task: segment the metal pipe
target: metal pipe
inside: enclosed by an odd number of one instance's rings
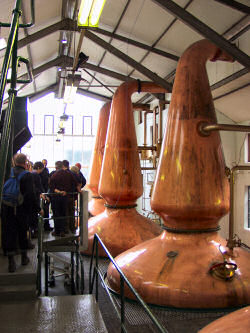
[[[147,114],[149,113],[153,113],[153,111],[149,110],[147,111],[145,111],[144,114],[144,143],[143,143],[145,147],[147,144]]]
[[[209,136],[211,131],[231,131],[246,132],[250,132],[250,126],[240,125],[222,124],[210,124],[206,122],[200,122],[198,125],[198,130],[202,136]]]
[[[139,151],[144,150],[149,150],[156,151],[156,146],[138,146],[138,149]]]
[[[156,148],[157,142],[157,136],[156,125],[157,127],[156,122],[156,111],[158,107],[159,106],[156,106],[153,111],[153,146],[155,146]],[[156,168],[156,154],[154,150],[153,153],[153,167]]]
[[[159,107],[159,127],[158,131],[159,131],[158,143],[161,144],[162,142],[162,118],[163,106],[160,102]]]
[[[141,170],[156,170],[156,167],[141,167]]]
[[[229,221],[229,237],[227,241],[227,247],[232,250],[236,245],[236,241],[234,235],[234,174],[236,171],[243,170],[250,170],[250,166],[247,166],[240,165],[233,167],[230,171],[230,202]]]

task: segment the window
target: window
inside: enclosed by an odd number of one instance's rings
[[[141,124],[142,122],[142,111],[138,111],[138,124]]]
[[[93,135],[92,128],[92,116],[83,116],[83,135],[86,136]]]
[[[65,126],[65,134],[68,135],[73,135],[73,116],[69,116],[67,122],[66,120],[64,124]]]
[[[38,134],[44,134],[44,127],[43,129],[44,125],[43,116],[41,115],[36,114],[33,119],[34,123],[33,122],[34,134],[40,135]]]
[[[45,136],[47,134],[54,134],[54,116],[52,115],[45,115],[44,118],[44,132]]]

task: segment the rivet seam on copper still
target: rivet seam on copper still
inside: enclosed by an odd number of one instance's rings
[[[162,226],[163,229],[169,232],[176,233],[184,233],[188,234],[199,233],[204,233],[215,232],[220,230],[220,226],[219,226],[215,228],[201,229],[179,229],[171,228],[164,226]]]
[[[105,207],[112,209],[131,209],[137,207],[137,204],[131,205],[122,206],[114,205],[104,204]]]

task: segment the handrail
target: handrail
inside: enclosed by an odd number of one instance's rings
[[[89,290],[90,294],[93,292],[94,282],[96,282],[96,298],[98,302],[98,274],[101,279],[114,307],[116,312],[118,316],[121,321],[121,332],[127,332],[127,331],[124,325],[125,321],[124,286],[124,282],[125,282],[137,300],[143,308],[143,309],[155,325],[159,332],[164,333],[169,332],[159,323],[150,310],[147,304],[143,300],[124,274],[100,238],[96,233],[94,237],[92,252],[89,274]],[[121,308],[121,315],[118,311],[114,302],[111,298],[110,292],[109,291],[103,278],[98,266],[98,244],[100,243],[103,249],[107,254],[109,259],[118,271],[120,275],[120,286]],[[93,270],[93,263],[93,262],[95,256],[96,264]],[[91,279],[92,269],[93,271],[93,275]]]

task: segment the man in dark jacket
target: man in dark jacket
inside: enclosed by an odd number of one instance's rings
[[[2,204],[1,219],[2,217],[2,230],[6,237],[6,242],[5,247],[7,252],[9,264],[8,268],[9,272],[15,272],[16,266],[14,255],[16,255],[18,244],[21,252],[21,264],[26,266],[29,262],[29,259],[27,255],[28,242],[27,238],[27,234],[28,224],[32,209],[35,209],[37,213],[43,213],[40,208],[35,199],[34,186],[32,173],[28,172],[21,177],[20,184],[20,191],[23,196],[23,203],[15,208],[4,204]],[[13,170],[15,177],[26,169],[27,159],[26,155],[22,154],[16,154],[13,159],[14,165]]]
[[[55,236],[59,236],[64,237],[65,233],[69,233],[69,227],[73,233],[73,226],[69,225],[70,218],[66,218],[66,216],[69,216],[69,206],[71,209],[74,202],[74,197],[72,194],[77,187],[77,191],[80,192],[80,187],[77,182],[75,178],[69,169],[69,162],[65,160],[62,163],[62,169],[55,172],[50,179],[50,186],[51,192],[57,194],[54,198],[54,212],[53,216],[55,217],[55,230],[52,234]],[[62,219],[63,216],[66,219]]]
[[[44,167],[41,173],[39,174],[41,178],[42,188],[43,186],[43,192],[46,193],[48,192],[49,174],[49,170],[47,167],[47,160],[43,158],[42,163]],[[44,218],[46,219],[44,225],[44,230],[46,231],[50,231],[54,229],[50,227],[50,226],[48,218],[49,218],[49,201],[47,196],[46,199],[42,199],[42,205],[44,212]]]

